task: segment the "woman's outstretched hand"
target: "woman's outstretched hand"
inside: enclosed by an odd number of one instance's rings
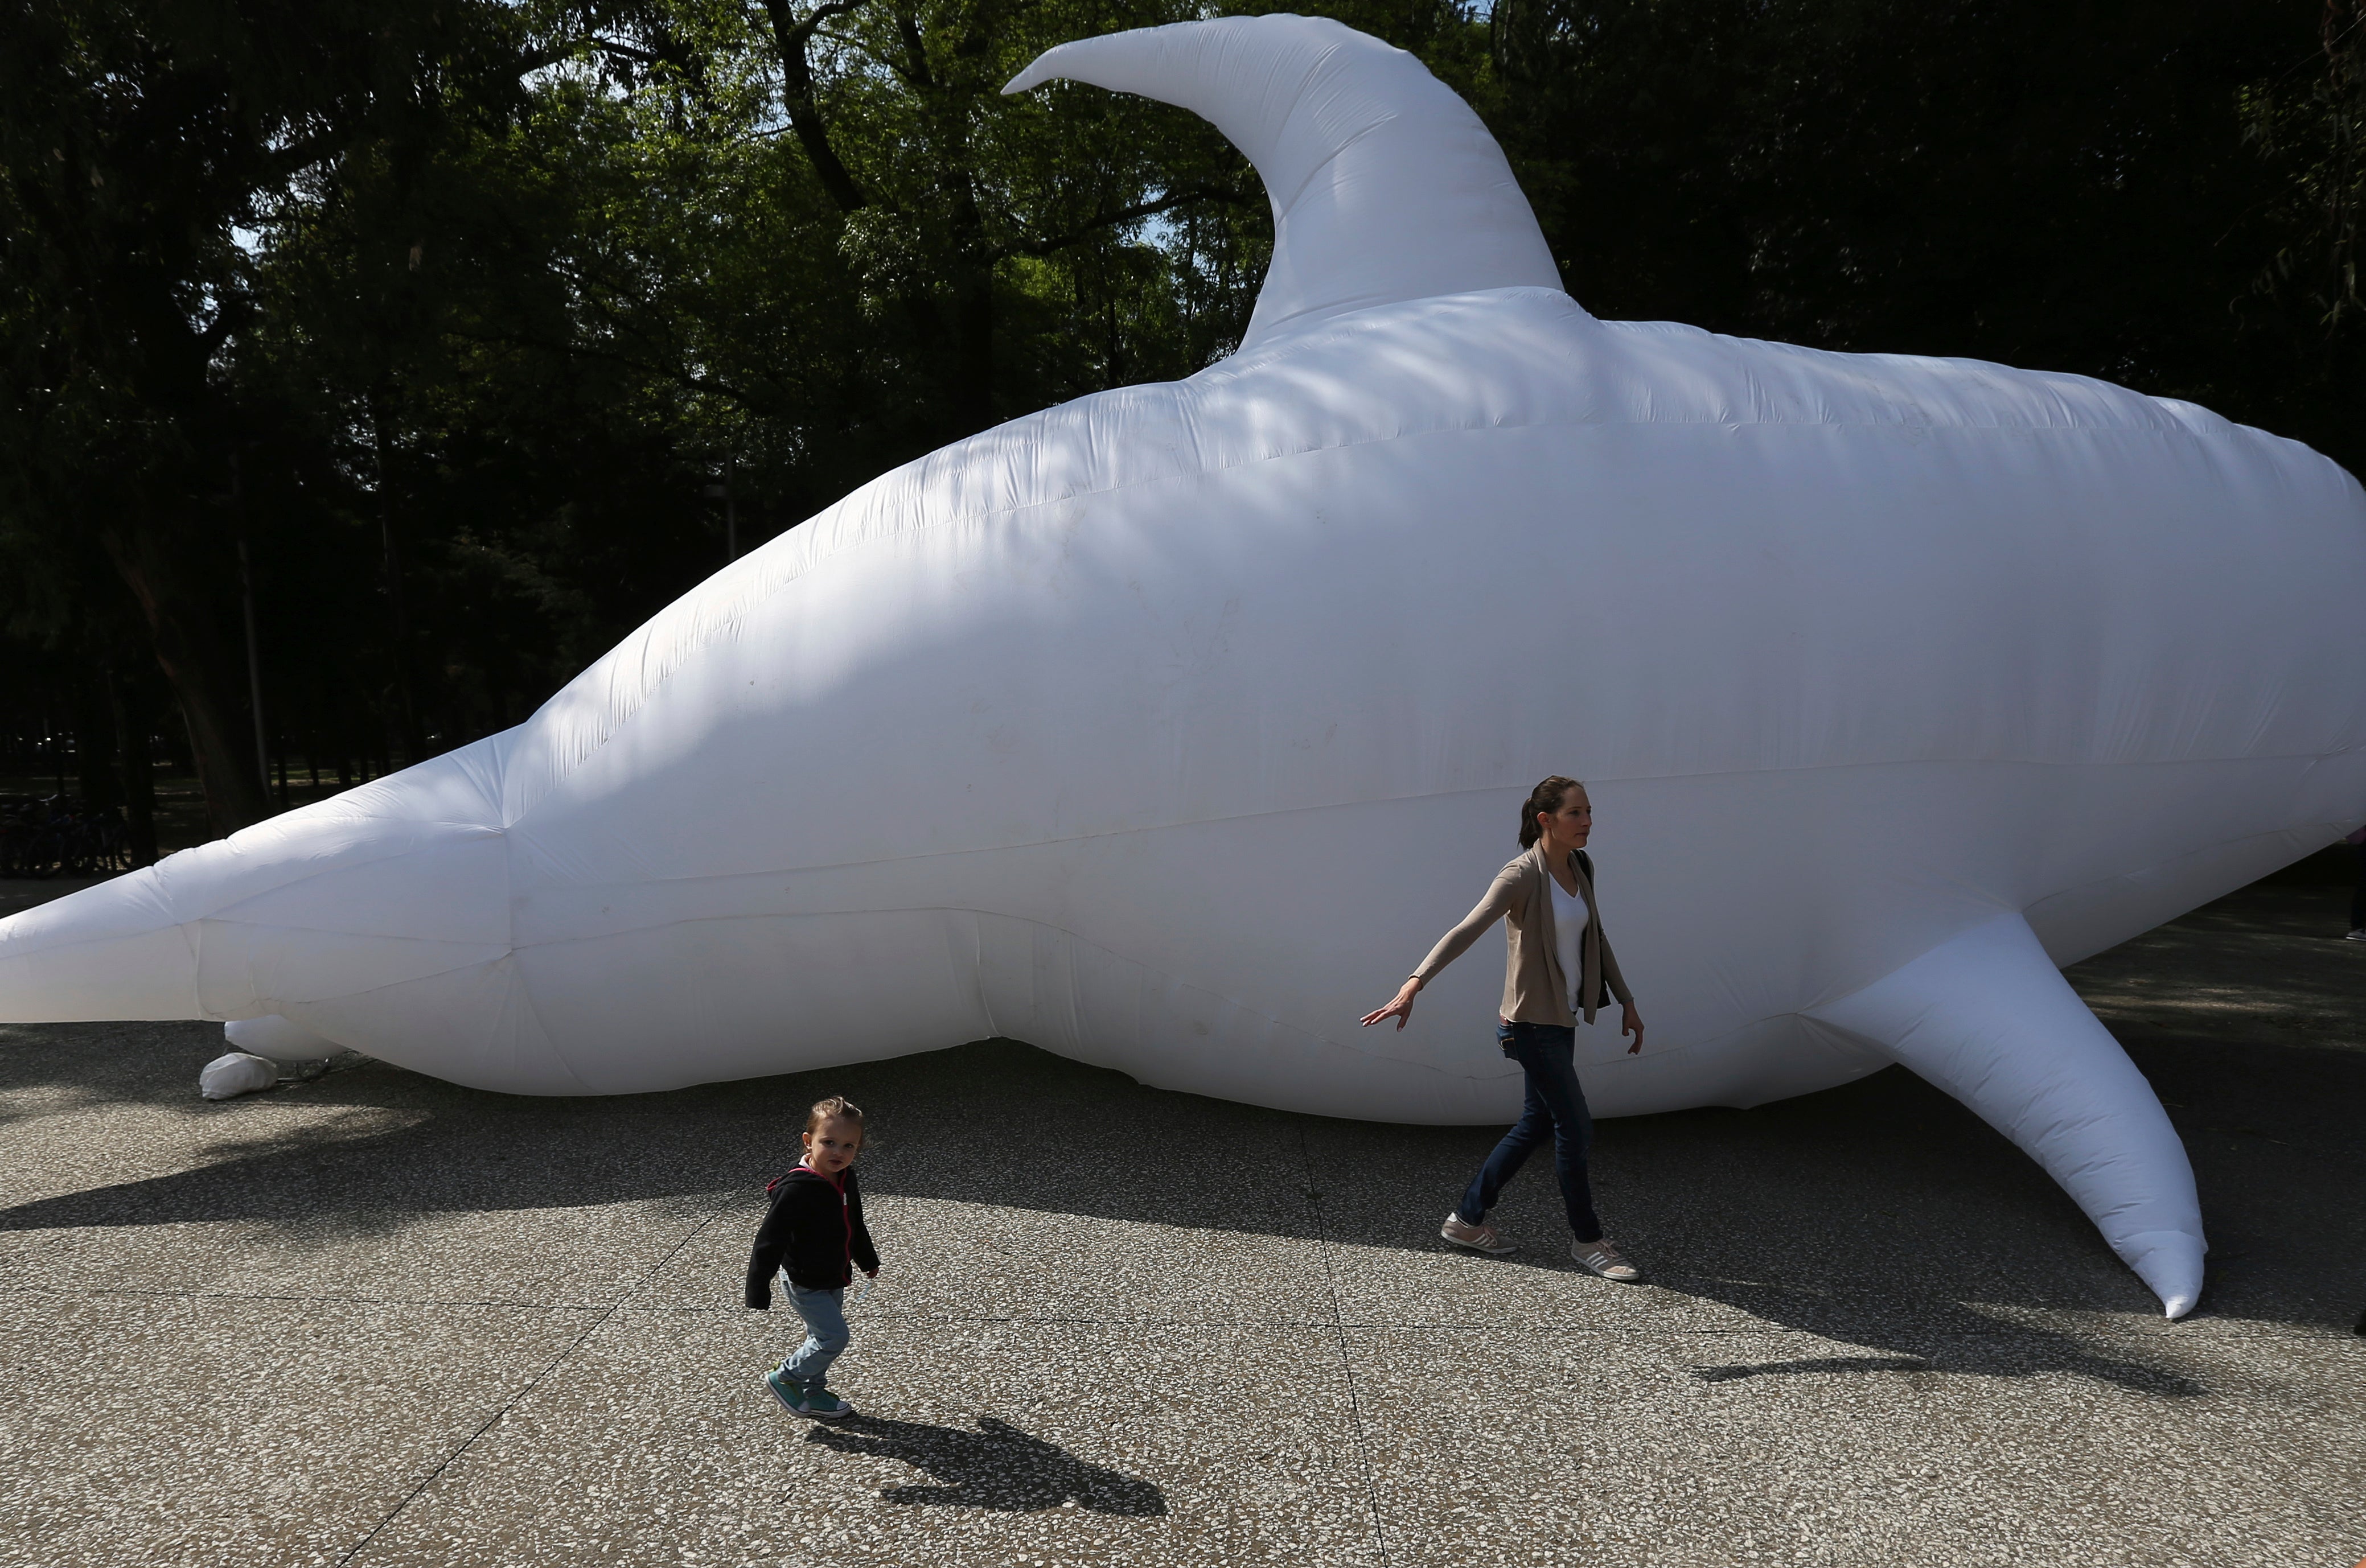
[[[1632,1003],[1623,1003],[1621,1035],[1633,1035],[1633,1043],[1628,1047],[1628,1054],[1639,1054],[1642,1047],[1644,1026],[1639,1013]]]
[[[1363,1017],[1361,1024],[1369,1027],[1393,1016],[1398,1020],[1397,1026],[1400,1033],[1409,1020],[1414,998],[1421,988],[1418,981],[1409,979],[1389,1004]]]

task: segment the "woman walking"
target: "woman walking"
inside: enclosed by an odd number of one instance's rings
[[[1504,867],[1476,908],[1439,941],[1390,1003],[1361,1020],[1367,1027],[1394,1016],[1402,1031],[1419,991],[1499,919],[1507,919],[1507,969],[1496,1035],[1504,1055],[1521,1062],[1527,1085],[1523,1115],[1495,1148],[1442,1225],[1440,1235],[1450,1243],[1495,1256],[1516,1249],[1483,1221],[1504,1186],[1549,1133],[1554,1143],[1556,1170],[1572,1235],[1572,1257],[1605,1279],[1633,1282],[1641,1275],[1605,1237],[1593,1205],[1586,1165],[1593,1125],[1573,1064],[1576,1019],[1592,1022],[1596,1009],[1615,995],[1622,1009],[1621,1035],[1633,1036],[1629,1055],[1641,1049],[1643,1025],[1602,927],[1585,846],[1591,832],[1591,805],[1582,782],[1555,775],[1538,783],[1522,807],[1519,837],[1524,853]]]

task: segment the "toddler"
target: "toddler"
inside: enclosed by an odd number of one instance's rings
[[[824,1387],[828,1371],[851,1340],[842,1302],[855,1266],[875,1279],[880,1264],[865,1224],[853,1163],[862,1147],[865,1125],[860,1108],[835,1095],[812,1106],[803,1136],[804,1158],[796,1168],[770,1184],[771,1208],[755,1239],[746,1277],[746,1306],[756,1311],[770,1309],[772,1280],[776,1268],[785,1273],[791,1302],[808,1329],[803,1345],[764,1377],[765,1385],[785,1408],[796,1415],[834,1421],[851,1414],[851,1406]]]

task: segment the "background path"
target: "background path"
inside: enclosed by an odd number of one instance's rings
[[[2173,1326],[2039,1170],[1955,1104],[1899,1070],[1781,1105],[1606,1122],[1598,1144],[1602,1208],[1654,1282],[1623,1289],[1578,1272],[1560,1249],[1548,1163],[1524,1173],[1497,1218],[1527,1250],[1493,1260],[1445,1249],[1434,1226],[1499,1129],[1401,1128],[1282,1114],[1155,1091],[1004,1041],[848,1070],[617,1100],[521,1100],[469,1092],[375,1063],[219,1106],[194,1096],[220,1030],[193,1024],[0,1027],[0,1564],[723,1564],[1385,1563],[2271,1564],[2348,1568],[2366,1552],[2366,944],[2341,943],[2342,889],[2260,885],[2074,969],[2071,976],[2160,1091],[2194,1156],[2214,1245],[2211,1290],[2194,1318]],[[756,1381],[792,1339],[791,1315],[745,1313],[737,1294],[764,1181],[787,1164],[804,1105],[840,1090],[873,1114],[864,1176],[886,1269],[837,1382],[862,1415],[834,1428],[787,1418]],[[0,911],[59,890],[0,883]]]

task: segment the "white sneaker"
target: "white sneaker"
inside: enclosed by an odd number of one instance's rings
[[[1457,1212],[1450,1211],[1440,1227],[1441,1238],[1452,1244],[1493,1256],[1500,1256],[1517,1250],[1516,1245],[1504,1241],[1493,1226],[1470,1224],[1461,1220]]]
[[[2366,927],[2349,931],[2347,935],[2346,939],[2351,941],[2366,942]]]
[[[1572,1257],[1581,1265],[1598,1276],[1618,1282],[1638,1282],[1641,1278],[1639,1271],[1624,1257],[1606,1238],[1591,1244],[1572,1242]]]

